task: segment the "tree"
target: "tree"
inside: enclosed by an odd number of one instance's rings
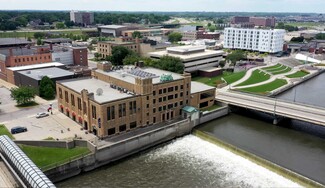
[[[43,43],[41,39],[42,38],[38,38],[37,41],[37,45],[43,45]]]
[[[27,37],[29,38],[26,40],[31,42],[31,40],[32,42],[31,37]]]
[[[40,97],[47,99],[51,99],[55,98],[55,85],[54,83],[49,77],[45,76],[41,79],[39,89],[39,93]]]
[[[95,60],[98,61],[102,59],[101,54],[97,53],[94,53]]]
[[[127,56],[123,59],[123,65],[134,65],[136,61],[137,62],[141,60],[141,59],[138,54],[132,53],[134,54],[131,54]]]
[[[63,23],[69,28],[75,25],[76,24],[72,21],[70,21],[68,20]]]
[[[44,38],[45,37],[45,33],[41,32],[37,32],[35,33],[34,34],[34,38],[36,39],[40,38]]]
[[[56,23],[56,28],[59,29],[64,29],[65,28],[65,24],[63,22],[60,22]]]
[[[160,58],[160,60],[154,62],[153,66],[157,68],[173,72],[178,73],[183,73],[184,71],[184,65],[181,59],[179,58],[168,56],[164,56]]]
[[[234,50],[236,51],[232,51],[232,53],[227,55],[226,59],[227,61],[231,61],[233,65],[235,65],[237,61],[244,60],[242,59],[247,59],[247,56],[244,54],[246,53],[240,50]]]
[[[110,58],[110,59],[113,65],[123,65],[123,62],[124,58],[128,56],[129,55],[133,54],[134,52],[130,50],[123,46],[116,46],[112,48],[112,54]]]
[[[142,38],[142,36],[141,32],[137,31],[134,31],[132,34],[132,38],[135,38],[133,39],[138,38]]]
[[[211,27],[211,23],[208,23],[207,26],[210,27]]]
[[[315,37],[316,39],[321,40],[325,40],[325,33],[318,33]]]
[[[181,41],[182,37],[182,34],[177,32],[172,32],[174,33],[170,33],[168,36],[168,40],[173,43],[175,43],[179,41]]]
[[[294,42],[303,42],[304,41],[304,37],[302,36],[300,37],[294,37],[289,41]]]
[[[218,25],[219,24],[223,24],[224,22],[224,20],[220,18],[217,20]]]
[[[33,101],[35,97],[37,92],[35,88],[27,86],[22,86],[17,88],[13,88],[9,91],[11,91],[11,97],[16,101],[18,105],[22,105],[27,104]]]

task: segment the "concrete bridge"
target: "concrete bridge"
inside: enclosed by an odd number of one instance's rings
[[[286,117],[303,121],[325,126],[325,108],[322,108],[308,105],[299,103],[295,103],[272,98],[255,95],[248,94],[244,93],[230,92],[218,92],[216,95],[216,100],[222,102],[232,105],[254,110],[260,111],[268,113],[273,114],[275,118],[273,123],[277,125],[277,117]]]

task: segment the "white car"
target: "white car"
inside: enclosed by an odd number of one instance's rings
[[[37,113],[36,118],[40,118],[44,117],[49,116],[49,114],[44,112],[40,113]]]

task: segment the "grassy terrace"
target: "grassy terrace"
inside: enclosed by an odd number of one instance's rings
[[[294,73],[286,76],[286,77],[291,78],[300,78],[305,76],[309,74],[310,73],[308,73],[304,71],[298,71]]]
[[[78,147],[71,149],[60,148],[40,147],[30,146],[24,145],[20,145],[20,147],[33,162],[40,168],[44,171],[45,170],[49,169],[58,165],[63,164],[69,161],[83,156],[91,152],[87,149],[89,148]]]
[[[236,84],[236,88],[238,86],[243,86],[259,83],[267,80],[270,79],[270,75],[263,72],[259,70],[254,70],[256,71],[253,71],[251,76],[245,81],[237,85]]]
[[[217,84],[223,83],[222,78],[229,84],[235,82],[239,80],[245,75],[246,71],[238,72],[239,73],[228,72],[226,71],[222,73],[224,74],[214,77],[210,78],[208,77],[194,77],[193,76],[192,81],[195,81],[203,83],[216,88]]]
[[[286,68],[279,71],[274,71],[269,73],[272,73],[274,75],[283,74],[291,71],[293,69],[289,67],[286,67]]]
[[[9,138],[14,139],[14,137],[12,135],[4,125],[0,124],[0,135],[7,135]]]
[[[269,67],[262,68],[262,70],[268,71],[269,70],[276,69],[282,66],[280,65],[282,64],[276,64],[276,65]]]
[[[277,79],[267,84],[261,85],[260,86],[245,88],[239,90],[252,93],[263,94],[263,95],[267,94],[272,91],[283,86],[287,84],[287,81],[282,79]]]

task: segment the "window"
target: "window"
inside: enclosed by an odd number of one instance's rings
[[[149,108],[149,104],[147,104],[147,108]]]
[[[86,106],[87,108],[86,103],[86,102],[83,102],[83,113],[86,114],[87,112],[86,108],[87,110]]]
[[[69,92],[65,91],[65,99],[66,103],[69,103],[68,93]]]
[[[165,97],[167,96],[163,97],[163,101],[166,101],[167,98]]]
[[[169,95],[168,98],[168,100],[172,100],[174,97],[174,95]]]
[[[157,103],[156,102],[156,99],[153,99],[153,104]]]
[[[122,117],[122,104],[119,104],[118,110],[119,116],[120,117]]]
[[[168,90],[168,92],[173,92],[174,91],[174,87],[169,87]]]
[[[119,132],[127,131],[126,130],[126,124],[119,126]]]
[[[97,119],[96,110],[96,106],[92,105],[92,109],[91,107],[92,111],[92,118]]]
[[[180,101],[180,106],[183,106],[183,101]]]
[[[162,102],[162,98],[159,98],[159,102]]]
[[[108,129],[108,135],[114,135],[116,131],[115,128],[112,128]]]
[[[130,129],[133,129],[137,127],[137,122],[131,122],[130,125]]]
[[[75,95],[71,94],[71,102],[72,106],[75,106],[75,103],[74,96]]]
[[[175,86],[175,91],[179,90],[178,89],[178,86]]]
[[[162,89],[160,89],[159,92],[159,94],[162,94]]]
[[[165,87],[163,90],[163,93],[166,93],[167,91],[167,89]]]
[[[149,96],[147,96],[147,100],[149,100]]]
[[[180,89],[183,90],[183,85],[182,86],[181,84]]]
[[[166,110],[166,106],[163,106],[163,110]]]
[[[172,109],[173,108],[173,104],[168,104],[168,109]]]
[[[78,109],[81,110],[81,100],[82,99],[78,98],[77,97]]]
[[[183,97],[183,92],[181,92],[180,95],[180,97]]]
[[[62,89],[60,87],[59,90],[59,95],[60,99],[63,99],[62,93]]]
[[[159,107],[159,112],[162,111],[162,107]]]
[[[153,95],[155,96],[156,95],[156,91],[153,91]]]
[[[178,98],[178,93],[177,95],[176,93],[174,98]]]
[[[153,108],[153,113],[156,113],[156,108]]]
[[[177,107],[178,105],[177,101],[174,105],[174,107]]]
[[[108,121],[111,120],[111,114],[110,107],[107,107],[107,119]]]

